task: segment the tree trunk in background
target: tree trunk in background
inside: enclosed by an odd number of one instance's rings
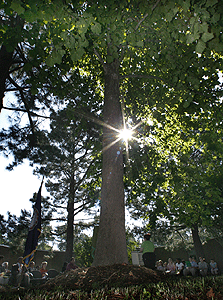
[[[5,90],[5,81],[9,74],[9,70],[12,63],[12,52],[7,52],[6,48],[3,44],[0,50],[0,113],[3,106],[3,101]]]
[[[198,226],[196,223],[191,230],[192,230],[192,234],[194,245],[195,252],[196,252],[197,259],[198,261],[199,257],[205,257],[204,251],[199,235]]]
[[[105,127],[104,126],[103,137],[103,156],[102,179],[101,206],[99,228],[93,266],[104,265],[109,265],[123,263],[128,263],[125,229],[125,213],[124,196],[123,173],[123,158],[121,146],[120,142],[114,142],[117,138],[117,132]],[[105,71],[105,84],[104,107],[104,122],[107,124],[112,126],[117,129],[120,129],[122,125],[122,115],[119,97],[119,62],[115,60],[106,66]]]
[[[69,200],[67,206],[67,213],[68,211],[67,220],[67,227],[66,246],[66,261],[67,259],[68,263],[73,255],[73,250],[74,232],[74,191],[74,187],[75,181],[74,183],[74,178],[72,175],[72,177],[70,180],[70,193]]]

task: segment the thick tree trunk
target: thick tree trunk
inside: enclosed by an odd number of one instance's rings
[[[123,158],[121,146],[119,142],[114,142],[117,138],[117,132],[105,126],[103,133],[103,158],[102,181],[101,203],[100,220],[98,235],[93,266],[104,265],[109,265],[123,263],[127,263],[128,261],[125,230],[125,213],[124,196],[123,173]],[[119,64],[116,60],[107,65],[105,72],[105,88],[104,111],[104,122],[109,125],[117,129],[121,128],[122,124],[122,115],[119,97]]]
[[[74,222],[74,179],[72,176],[70,183],[70,193],[69,200],[67,206],[68,217],[67,218],[67,226],[66,245],[66,260],[69,261],[73,255],[73,248],[74,234],[74,230],[73,226]]]
[[[12,63],[12,53],[7,52],[6,48],[3,44],[0,50],[0,113],[3,106],[3,101],[5,90],[5,86],[6,78],[7,78],[9,74],[9,70]]]
[[[199,236],[198,227],[196,223],[191,230],[192,230],[192,235],[194,244],[194,248],[196,253],[197,259],[200,257],[205,257],[204,250]]]

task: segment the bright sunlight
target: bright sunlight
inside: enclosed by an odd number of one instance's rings
[[[132,138],[133,132],[132,130],[125,128],[124,129],[120,131],[119,136],[119,138],[125,141],[126,142]]]

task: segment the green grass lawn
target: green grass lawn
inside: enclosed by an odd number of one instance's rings
[[[44,290],[40,288],[26,289],[8,288],[0,292],[0,299],[32,300],[63,299],[69,300],[84,299],[105,299],[109,300],[114,299],[141,299],[169,299],[173,300],[180,299],[223,299],[223,276],[209,276],[204,278],[198,277],[195,278],[191,277],[180,277],[182,278],[171,277],[166,280],[144,286],[117,287],[111,288],[104,287],[103,289],[87,292],[78,290],[64,289],[59,286],[50,291]]]

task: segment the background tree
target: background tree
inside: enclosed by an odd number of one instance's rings
[[[50,125],[51,129],[47,137],[49,142],[44,144],[41,150],[44,156],[41,162],[41,167],[39,172],[47,176],[46,188],[52,197],[51,210],[58,215],[53,218],[59,221],[66,221],[66,260],[69,261],[73,255],[74,233],[74,216],[94,206],[95,200],[94,196],[100,184],[101,171],[100,162],[100,149],[97,144],[100,143],[100,128],[96,128],[96,125],[92,126],[91,122],[85,119],[81,119],[73,116],[74,105],[70,103],[67,107],[52,116]]]
[[[211,228],[217,229],[221,218],[220,213],[222,205],[222,194],[218,179],[222,178],[222,162],[221,145],[222,141],[221,118],[221,102],[217,99],[211,103],[215,108],[209,106],[199,119],[199,124],[195,116],[190,118],[190,126],[181,127],[179,134],[183,136],[182,145],[179,138],[176,146],[181,148],[180,152],[174,151],[174,147],[169,153],[169,158],[153,170],[150,178],[146,178],[144,173],[146,168],[142,168],[145,164],[143,164],[142,150],[140,163],[139,170],[141,165],[141,170],[137,178],[143,177],[144,183],[142,192],[137,193],[138,186],[142,187],[136,181],[136,187],[134,191],[138,198],[129,195],[130,201],[130,206],[136,208],[134,212],[136,218],[140,213],[136,213],[140,211],[142,216],[147,220],[152,229],[158,226],[159,218],[166,217],[169,223],[168,227],[183,230],[186,228],[191,230],[197,256],[204,256],[203,250],[199,235],[199,227],[208,230]],[[174,122],[169,119],[172,124],[171,132],[166,130],[155,135],[151,133],[151,137],[155,140],[160,137],[168,142],[172,138],[178,135],[171,136],[174,126]],[[210,139],[210,130],[215,138],[215,144],[213,145]],[[152,174],[157,174],[158,178],[154,181]],[[211,118],[206,116],[214,114]],[[155,160],[152,164],[156,167]],[[154,189],[154,182],[157,186]]]
[[[23,255],[29,227],[31,221],[32,213],[26,210],[21,210],[21,213],[19,217],[8,212],[7,219],[6,219],[2,215],[0,220],[1,234],[1,243],[10,247],[11,250],[16,253],[20,256]],[[41,233],[38,244],[38,249],[43,250],[50,250],[52,247],[48,245],[53,241],[52,231],[53,231],[51,224],[50,226],[51,217],[51,213],[49,212],[48,199],[47,197],[41,197],[42,205],[42,216]],[[32,198],[30,200],[33,204],[36,201],[37,193],[34,193]]]

